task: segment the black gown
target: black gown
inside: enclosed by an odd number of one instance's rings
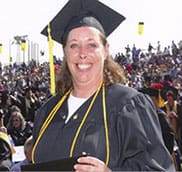
[[[108,165],[112,170],[129,171],[145,171],[149,170],[156,171],[175,171],[170,154],[164,144],[162,137],[161,130],[158,118],[152,103],[148,97],[131,88],[116,84],[114,85],[106,87],[105,95],[106,101],[106,110],[108,127],[109,141],[109,161]],[[94,95],[93,95],[77,110],[67,124],[64,123],[68,112],[67,98],[66,100],[58,111],[53,119],[46,129],[34,150],[34,155],[35,163],[50,161],[69,157],[71,147],[75,134]],[[88,153],[92,156],[96,157],[105,162],[106,160],[106,142],[103,115],[102,95],[102,91],[100,91],[86,120],[80,132],[73,151],[73,156],[81,155],[84,152]],[[53,97],[38,110],[35,117],[33,135],[35,141],[38,136],[41,127],[44,121],[52,109],[57,103],[61,97],[57,95]]]
[[[6,141],[0,138],[0,171],[9,171],[11,167],[12,163],[12,155],[10,147]]]

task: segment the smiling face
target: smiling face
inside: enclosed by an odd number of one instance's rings
[[[107,43],[104,47],[102,39],[101,38],[100,32],[96,29],[92,27],[87,26],[83,26],[83,27],[76,28],[70,31],[70,32],[67,39],[66,45],[64,48],[64,52],[68,66],[69,69],[72,76],[73,84],[74,88],[76,86],[86,86],[93,85],[91,86],[98,85],[103,80],[103,76],[104,60],[107,57],[108,53],[108,45]]]

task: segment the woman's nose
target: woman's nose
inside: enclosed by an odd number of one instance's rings
[[[80,57],[81,59],[85,59],[87,57],[85,48],[84,47],[80,47]]]

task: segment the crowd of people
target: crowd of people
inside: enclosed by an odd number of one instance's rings
[[[32,136],[33,124],[35,112],[43,103],[50,95],[49,88],[49,76],[48,67],[49,69],[48,62],[40,65],[35,65],[35,61],[31,63],[25,66],[25,64],[17,65],[16,64],[2,67],[0,73],[0,107],[1,117],[0,115],[1,121],[1,128],[0,132],[5,132],[8,136],[8,138],[5,138],[10,140],[13,146],[23,146],[28,138]],[[4,147],[9,145],[4,144],[2,151],[0,155],[0,162],[7,162],[3,166],[1,170],[5,169],[9,169],[13,163],[9,163],[8,159],[12,160],[12,154],[15,153],[11,151],[12,150]],[[7,150],[6,154],[3,150]],[[10,152],[12,153],[8,154],[9,150]]]

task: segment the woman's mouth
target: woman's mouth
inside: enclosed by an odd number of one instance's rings
[[[78,68],[84,70],[82,69],[87,69],[91,67],[91,64],[77,64],[77,66]]]

